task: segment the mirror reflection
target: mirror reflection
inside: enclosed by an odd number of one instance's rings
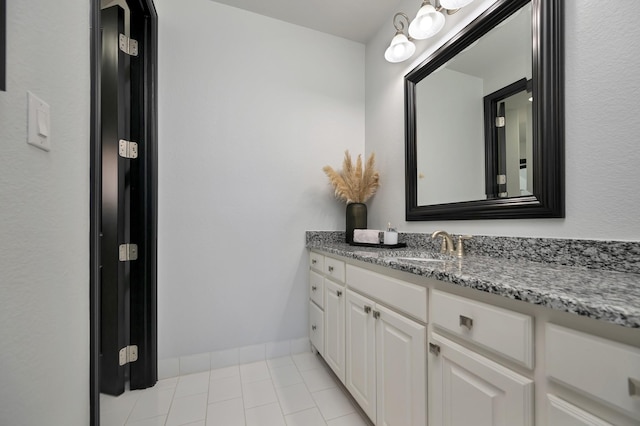
[[[487,169],[486,188],[487,198],[503,198],[533,195],[533,129],[531,81],[524,78],[484,98],[485,112],[485,145],[487,153]]]
[[[531,82],[532,78],[532,31],[531,4],[528,3],[447,62],[415,84],[415,109],[417,180],[417,205],[428,205],[452,203],[486,199],[519,197],[533,194],[533,131]]]

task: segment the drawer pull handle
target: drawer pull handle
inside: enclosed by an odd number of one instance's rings
[[[333,266],[329,266],[328,269],[329,272],[333,272],[334,268]]]
[[[462,315],[460,315],[459,318],[459,325],[465,327],[470,330],[472,329],[473,325],[473,319]]]
[[[316,259],[312,259],[312,263],[313,265],[317,264],[317,260]]]
[[[371,306],[365,305],[364,307],[364,311],[367,315],[368,314],[370,313],[372,309]]]
[[[312,291],[316,291],[317,290],[317,286],[313,286],[311,287]]]
[[[373,317],[376,319],[379,319],[380,317],[380,313],[379,311],[375,311],[374,309],[373,313]]]
[[[429,352],[434,355],[437,356],[439,356],[441,350],[439,345],[433,344],[434,343],[429,343]]]
[[[338,290],[337,289],[336,294],[339,298],[342,294],[342,291]]]
[[[631,396],[640,397],[640,380],[634,379],[632,378],[628,378],[628,383],[629,395]]]
[[[315,326],[317,325],[312,325],[312,330],[315,331],[317,327]]]

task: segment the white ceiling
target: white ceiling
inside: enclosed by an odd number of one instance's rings
[[[390,39],[394,33],[392,19],[402,0],[216,0],[217,2],[242,9],[312,29],[362,43],[366,43],[384,24],[388,22]],[[416,0],[416,11],[422,2]]]

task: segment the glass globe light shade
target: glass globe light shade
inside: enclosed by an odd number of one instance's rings
[[[443,28],[445,21],[445,16],[434,8],[431,4],[427,4],[422,6],[409,26],[409,35],[415,39],[425,39],[433,36],[439,32]]]
[[[385,52],[385,59],[389,62],[394,63],[401,62],[407,59],[412,56],[415,51],[415,44],[409,41],[405,35],[401,33],[397,33],[393,38],[389,46]]]

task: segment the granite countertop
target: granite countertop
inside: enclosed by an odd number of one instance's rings
[[[383,249],[351,246],[345,243],[331,242],[307,242],[307,248],[370,263],[510,298],[554,309],[609,322],[631,328],[640,328],[640,274],[634,273],[602,270],[517,259],[507,259],[475,255],[466,256],[461,259],[441,255],[436,253],[411,249]],[[428,257],[448,259],[444,262],[425,262],[396,259],[392,257]]]

